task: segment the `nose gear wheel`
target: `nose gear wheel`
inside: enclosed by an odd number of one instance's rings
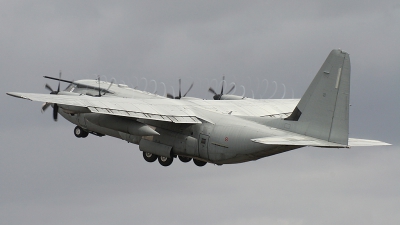
[[[82,128],[78,126],[77,125],[74,129],[74,135],[78,138],[83,138],[87,137],[89,133]]]

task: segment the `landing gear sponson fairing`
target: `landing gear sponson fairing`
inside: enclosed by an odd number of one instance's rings
[[[381,141],[348,138],[349,130],[350,66],[349,54],[341,50],[332,50],[326,60],[303,96],[300,100],[286,99],[267,99],[263,100],[247,99],[217,101],[183,97],[179,99],[173,99],[132,89],[126,86],[93,80],[82,80],[73,82],[63,91],[53,91],[49,94],[18,93],[12,92],[6,94],[16,97],[45,103],[44,107],[49,105],[53,105],[54,119],[59,114],[72,123],[77,125],[74,131],[76,137],[83,138],[90,133],[99,136],[109,135],[139,145],[145,160],[151,163],[158,159],[161,165],[168,167],[177,156],[183,162],[188,162],[192,159],[197,166],[204,166],[207,162],[219,165],[226,164],[241,163],[266,157],[306,146],[330,148],[348,148],[352,146],[367,146],[390,145]]]

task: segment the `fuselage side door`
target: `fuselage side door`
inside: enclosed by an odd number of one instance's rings
[[[200,133],[199,136],[199,142],[198,140],[199,145],[198,149],[199,153],[199,156],[202,158],[207,159],[209,158],[208,154],[208,150],[209,136]]]

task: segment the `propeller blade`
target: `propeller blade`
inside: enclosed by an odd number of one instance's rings
[[[60,92],[60,86],[61,80],[60,82],[61,78],[61,71],[60,69],[59,76],[59,82],[58,86],[57,93]]]
[[[45,78],[55,80],[64,82],[69,83],[73,83],[73,81],[70,81],[57,78],[46,76],[43,77]]]
[[[54,91],[51,87],[50,85],[46,84],[45,87],[47,89],[51,92],[55,92]]]
[[[110,88],[113,84],[114,80],[112,80],[108,88],[107,87],[107,92],[108,92]],[[105,92],[102,94],[104,95],[107,93]],[[99,90],[100,92],[100,87]]]
[[[225,94],[227,94],[231,93],[235,87],[235,85],[233,85],[231,89]]]
[[[48,102],[44,103],[42,106],[42,110],[41,108],[42,114],[50,105],[50,103],[46,103]]]
[[[53,109],[53,117],[54,121],[57,121],[58,113],[58,108],[59,108],[57,104],[54,104]]]
[[[97,96],[101,97],[101,93],[100,84],[100,75],[98,75],[98,76],[99,90],[98,88],[99,92],[99,95]]]
[[[181,79],[179,79],[179,98],[180,100],[182,96],[181,95]]]
[[[217,94],[213,88],[211,86],[208,91],[214,94],[214,95],[218,95]]]
[[[224,84],[225,80],[225,76],[223,76],[222,82],[222,86],[220,95],[223,95]]]
[[[187,91],[183,96],[184,98],[192,88],[194,85],[194,84],[193,82]]]

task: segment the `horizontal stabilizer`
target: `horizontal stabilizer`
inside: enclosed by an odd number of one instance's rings
[[[319,139],[307,136],[295,134],[289,134],[285,136],[276,136],[260,138],[255,139],[251,139],[253,142],[270,145],[281,145],[304,146],[324,147],[347,148],[352,147],[371,146],[386,146],[391,144],[376,140],[359,139],[353,138],[349,138],[348,142],[349,144],[348,146]]]
[[[359,139],[353,138],[349,138],[349,142],[348,140],[349,146],[353,147],[368,146],[384,146],[391,145],[391,144],[376,140]]]
[[[291,135],[283,136],[276,136],[253,139],[250,139],[254,142],[270,145],[283,145],[302,146],[306,146],[325,147],[329,147],[344,148],[348,147],[345,145],[339,144],[307,136],[295,134],[289,134]]]

